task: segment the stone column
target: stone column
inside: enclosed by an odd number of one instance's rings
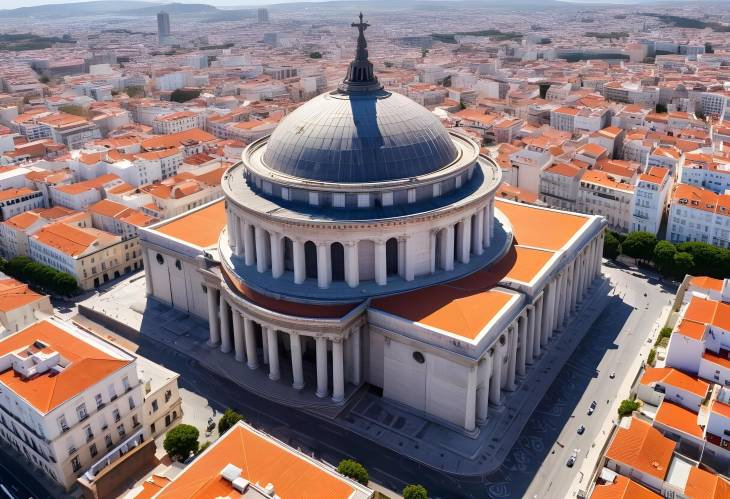
[[[403,236],[397,237],[397,252],[398,274],[400,277],[405,279],[406,263],[406,243],[407,239]]]
[[[437,245],[436,242],[437,234],[437,230],[432,229],[430,232],[430,273],[432,274],[436,272],[436,266],[437,260],[441,256],[436,254],[436,249]]]
[[[153,296],[154,294],[152,275],[149,256],[147,248],[143,248],[142,252],[144,269],[145,269],[146,295],[149,296]]]
[[[358,246],[357,241],[349,241],[345,243],[344,262],[345,280],[350,287],[355,289],[359,284],[359,269]]]
[[[556,301],[557,305],[556,310],[556,321],[554,329],[559,328],[562,324],[564,318],[565,302],[566,275],[567,269],[559,275],[556,290]],[[552,330],[549,334],[550,338],[552,335]]]
[[[235,214],[231,210],[227,210],[227,218],[226,222],[228,241],[228,246],[235,251],[237,235],[236,226],[236,222],[237,218]]]
[[[331,280],[331,256],[330,247],[328,243],[321,242],[317,244],[317,264],[318,288],[325,289],[329,287]]]
[[[219,344],[221,340],[220,336],[219,321],[218,315],[219,311],[218,296],[218,290],[207,284],[208,311],[209,325],[209,333],[210,337],[208,343],[211,347]]]
[[[413,246],[414,244],[411,238],[405,238],[405,268],[404,279],[407,281],[413,281],[415,277],[415,258],[413,254]]]
[[[300,284],[304,282],[306,278],[306,269],[305,258],[304,243],[299,240],[293,240],[293,255],[294,277],[295,284]]]
[[[516,389],[516,384],[515,380],[516,376],[517,346],[518,333],[516,324],[512,323],[508,329],[508,344],[509,348],[508,353],[508,360],[507,379],[506,390],[513,391]]]
[[[473,233],[472,236],[472,252],[476,255],[483,255],[484,231],[484,225],[483,220],[484,214],[483,210],[479,210],[476,214],[474,224],[472,228]]]
[[[243,255],[245,250],[244,243],[244,234],[243,232],[245,227],[243,224],[241,219],[237,216],[235,216],[235,223],[237,236],[236,237],[235,251],[235,255],[239,257]]]
[[[467,379],[466,398],[465,417],[464,428],[468,431],[474,431],[476,427],[475,425],[476,411],[476,399],[477,377],[477,366],[475,365],[468,368]]]
[[[277,334],[275,329],[271,327],[265,327],[269,357],[269,378],[274,381],[280,379],[279,357],[277,337]]]
[[[556,305],[557,301],[556,298],[557,278],[549,283],[543,295],[543,309],[542,311],[544,320],[542,325],[541,332],[540,346],[543,347],[547,345],[550,334],[555,325]],[[547,302],[545,302],[545,293],[547,293]]]
[[[489,388],[492,370],[492,356],[487,352],[484,359],[482,361],[483,365],[482,370],[482,377],[481,381],[482,389],[477,392],[477,418],[480,423],[486,423],[488,416],[488,408],[490,391]]]
[[[450,225],[439,232],[441,253],[440,257],[442,269],[449,271],[453,270],[454,266],[454,226]]]
[[[271,249],[271,257],[272,277],[276,279],[282,276],[284,272],[284,266],[283,236],[276,233],[270,233]]]
[[[269,365],[269,357],[268,336],[267,329],[262,324],[261,327],[262,348],[263,356],[263,360],[264,364]]]
[[[221,343],[221,352],[226,353],[230,352],[232,348],[230,324],[230,320],[228,311],[229,307],[227,301],[221,296],[219,301],[220,307],[219,316],[220,314]]]
[[[533,347],[533,359],[537,357],[541,354],[541,337],[544,326],[543,318],[544,318],[545,292],[539,297],[536,308],[535,313],[534,330],[535,328]]]
[[[290,343],[290,348],[293,377],[293,388],[298,390],[305,387],[302,363],[302,356],[301,339],[299,334],[293,332],[289,333]]]
[[[469,263],[470,259],[471,251],[471,234],[472,230],[471,217],[469,216],[464,219],[460,225],[463,226],[462,231],[460,259],[461,263]]]
[[[255,263],[255,247],[254,238],[251,229],[251,225],[245,222],[244,227],[244,249],[245,265],[250,266]]]
[[[258,362],[255,336],[253,328],[253,323],[251,319],[247,317],[244,317],[244,328],[247,363],[248,367],[253,370],[258,368]]]
[[[266,237],[266,231],[256,225],[255,232],[256,260],[257,266],[257,270],[259,273],[263,273],[267,270],[268,264],[267,266]]]
[[[315,337],[316,345],[316,358],[317,380],[317,391],[316,393],[317,397],[322,398],[327,397],[328,393],[328,371],[327,348],[327,338],[322,336]]]
[[[384,241],[375,241],[374,246],[375,260],[374,264],[375,264],[374,272],[376,283],[379,285],[387,285],[387,262],[386,245]]]
[[[501,379],[503,360],[503,347],[498,339],[495,345],[492,360],[492,372],[490,377],[489,400],[493,405],[501,405]]]
[[[332,342],[333,376],[333,391],[332,400],[337,403],[338,403],[344,400],[344,365],[343,344],[340,338],[336,338],[338,339]]]
[[[571,268],[571,305],[569,309],[569,315],[572,315],[572,311],[576,309],[578,300],[579,292],[579,259],[575,259],[573,265]]]
[[[241,314],[236,310],[232,308],[233,331],[235,358],[238,362],[243,362],[244,358],[244,341],[243,322]]]
[[[490,218],[489,205],[481,211],[482,215],[483,231],[483,244],[485,248],[489,248],[491,240],[491,224],[492,222]],[[491,204],[491,200],[487,202]]]
[[[362,355],[361,348],[361,326],[357,325],[352,328],[350,339],[352,345],[353,373],[353,379],[352,381],[354,385],[359,385],[361,382],[361,359]]]
[[[517,358],[516,371],[519,376],[525,376],[526,370],[527,342],[527,310],[519,317],[518,328],[518,333],[517,337],[518,341]]]

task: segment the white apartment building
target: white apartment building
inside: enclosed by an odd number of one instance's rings
[[[94,179],[67,185],[55,185],[50,188],[51,200],[54,205],[60,205],[78,211],[83,211],[90,205],[102,199],[104,190],[122,184],[124,181],[116,175],[112,174],[105,174]]]
[[[50,319],[35,324],[0,341],[0,438],[27,458],[28,464],[68,490],[84,472],[98,463],[104,463],[122,449],[130,449],[144,440],[143,386],[138,377],[135,357],[98,337],[55,319]]]
[[[709,190],[687,184],[679,184],[674,191],[670,206],[667,233],[671,242],[701,241],[725,248],[730,247],[730,194],[719,195]]]
[[[28,256],[28,238],[43,227],[55,221],[60,221],[81,227],[89,227],[93,224],[88,213],[74,211],[60,206],[56,206],[51,208],[31,210],[22,213],[0,223],[0,254],[8,259],[17,256]]]
[[[558,208],[570,211],[575,211],[580,180],[585,170],[572,163],[567,164],[563,163],[556,163],[540,173],[540,199],[553,208]]]
[[[584,173],[580,181],[576,206],[577,211],[583,213],[603,216],[608,221],[608,226],[611,230],[622,233],[629,232],[631,225],[631,212],[634,194],[634,185],[626,182],[617,181],[604,171],[590,170]]]
[[[647,172],[638,176],[635,186],[635,193],[633,199],[631,227],[631,231],[644,231],[658,234],[664,212],[667,205],[668,197],[672,187],[672,177],[668,169],[659,167],[650,167]]]
[[[32,209],[45,207],[47,203],[46,197],[42,191],[33,190],[25,187],[20,189],[13,188],[0,191],[0,220],[6,220],[16,215]]]
[[[44,317],[52,316],[54,312],[48,295],[41,295],[31,290],[28,285],[11,278],[7,278],[0,272],[0,338],[13,334]]]
[[[723,194],[730,189],[730,161],[702,154],[687,153],[683,164],[679,172],[680,180],[683,183],[689,184],[708,189],[718,194]]]
[[[168,134],[181,132],[195,128],[203,129],[205,126],[205,114],[202,112],[180,111],[169,114],[158,115],[153,120],[152,124],[154,132],[158,134]]]
[[[513,175],[517,182],[514,186],[531,192],[536,194],[540,192],[540,185],[541,173],[553,164],[553,157],[549,149],[540,147],[533,145],[528,145],[526,148],[518,150],[508,157],[512,166]]]

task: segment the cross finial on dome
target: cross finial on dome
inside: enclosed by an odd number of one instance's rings
[[[349,92],[354,91],[365,91],[378,90],[382,88],[374,74],[373,66],[368,57],[367,42],[365,38],[364,32],[371,25],[363,21],[363,15],[361,11],[359,15],[359,23],[352,23],[351,26],[357,28],[359,33],[358,36],[355,59],[351,62],[345,79],[339,87],[341,91]]]

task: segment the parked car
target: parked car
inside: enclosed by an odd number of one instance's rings
[[[596,401],[593,401],[589,407],[587,414],[590,415],[593,413],[597,405]]]
[[[616,375],[615,371],[612,371],[609,376],[611,378],[609,379],[614,379]]]
[[[585,426],[581,425],[580,425],[577,430],[577,432],[580,436],[581,435],[585,432]]]

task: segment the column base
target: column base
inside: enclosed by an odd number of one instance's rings
[[[276,381],[280,379],[280,374],[276,373],[270,373],[269,375],[269,379],[273,381]]]
[[[328,391],[321,392],[317,391],[316,394],[317,397],[320,398],[324,398],[328,397],[329,393]]]
[[[305,382],[297,383],[296,382],[292,384],[292,387],[296,390],[300,390],[304,388],[305,386]]]
[[[244,361],[244,357],[245,356],[236,354],[235,356],[235,360],[239,362],[243,362]]]
[[[339,395],[341,396],[334,396],[332,397],[332,401],[335,403],[340,403],[344,401],[344,395]]]
[[[219,345],[220,345],[220,341],[216,342],[214,342],[210,340],[209,339],[206,343],[207,346],[210,347],[215,347]]]
[[[517,390],[517,384],[515,383],[513,384],[508,384],[503,390],[511,392],[513,392]]]
[[[233,350],[232,349],[231,347],[225,347],[221,346],[220,351],[225,354],[229,353]]]
[[[247,366],[250,370],[254,370],[258,369],[259,366],[258,363],[248,363]]]

